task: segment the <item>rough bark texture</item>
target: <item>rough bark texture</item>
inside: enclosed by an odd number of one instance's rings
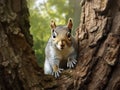
[[[64,78],[63,75],[59,81],[58,79],[59,87],[59,89],[64,90],[120,90],[120,0],[82,0],[81,3],[82,10],[81,21],[80,25],[76,33],[76,35],[78,39],[79,48],[78,63],[76,68],[69,73],[70,75],[68,76],[67,74]],[[58,88],[56,89],[57,90],[58,90]]]
[[[76,34],[78,41],[79,47],[78,63],[75,69],[65,72],[65,73],[62,77],[57,80],[58,82],[58,88],[57,86],[56,90],[120,90],[120,0],[82,0],[81,3],[82,10],[81,21],[80,25],[76,33]]]
[[[81,18],[81,22],[79,27],[76,33],[76,37],[78,40],[79,48],[78,46],[79,51],[78,56],[78,63],[75,69],[71,70],[67,70],[63,73],[61,77],[55,80],[50,76],[45,76],[42,69],[38,66],[36,60],[32,46],[33,45],[32,36],[30,35],[29,28],[30,27],[28,18],[29,14],[25,0],[0,0],[0,90],[56,90],[120,90],[120,0],[82,0],[81,3],[82,11]]]
[[[30,36],[29,27],[30,27],[28,18],[29,16],[26,0],[0,0],[0,90],[40,90],[46,87],[53,86],[51,85],[55,83],[51,81],[54,79],[50,78],[49,77],[49,81],[52,82],[48,84],[50,85],[46,85],[47,83],[48,81],[44,80],[47,78],[44,79],[43,71],[37,64],[34,52],[32,49],[33,43],[32,39],[33,41],[31,34]],[[45,81],[46,83],[44,83]]]

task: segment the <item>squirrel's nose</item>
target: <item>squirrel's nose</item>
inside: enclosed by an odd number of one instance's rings
[[[62,44],[61,47],[64,47],[66,45]]]
[[[65,45],[63,43],[61,46],[61,49],[63,49]]]

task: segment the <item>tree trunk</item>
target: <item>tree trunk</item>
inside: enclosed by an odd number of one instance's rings
[[[78,63],[75,69],[71,70],[72,71],[69,70],[60,78],[56,81],[58,81],[58,88],[57,86],[56,90],[120,90],[120,0],[82,0],[81,3],[82,11],[81,18],[81,22],[79,27],[77,31],[76,30],[76,34],[78,41],[79,47],[78,59]]]
[[[30,34],[29,29],[30,25],[28,19],[29,15],[27,7],[25,0],[0,0],[0,90],[56,90],[120,90],[120,0],[82,0],[81,3],[82,10],[80,26],[76,32],[76,37],[78,41],[79,48],[78,57],[78,63],[75,69],[69,70],[64,71],[61,77],[55,80],[52,76],[45,76],[42,69],[37,64],[34,52],[32,49],[33,44],[32,37]]]
[[[31,34],[30,36],[29,27],[30,27],[28,18],[29,16],[26,0],[0,0],[0,90],[40,90],[46,87],[49,87],[49,85],[45,85],[47,81],[45,81],[46,78],[44,79],[43,71],[38,65],[36,61],[35,55],[33,49],[32,51],[33,41]],[[51,81],[50,85],[55,84],[52,82],[52,78],[48,80]]]

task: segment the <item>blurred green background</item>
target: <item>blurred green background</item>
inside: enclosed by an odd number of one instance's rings
[[[30,22],[31,28],[30,26],[30,31],[33,36],[34,41],[34,45],[33,50],[34,48],[35,52],[39,65],[43,67],[44,63],[45,53],[44,55],[44,50],[49,37],[50,37],[50,23],[51,19],[55,20],[56,24],[59,25],[66,25],[69,18],[72,18],[73,20],[73,30],[79,26],[80,20],[80,1],[82,0],[27,0],[30,14]]]

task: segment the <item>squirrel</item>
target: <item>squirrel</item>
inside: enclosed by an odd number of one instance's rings
[[[55,78],[57,78],[61,75],[60,74],[64,69],[69,68],[74,68],[77,62],[76,58],[77,56],[77,46],[75,38],[71,35],[72,25],[73,27],[72,19],[70,18],[67,25],[56,26],[55,22],[52,20],[50,25],[51,27],[51,37],[49,39],[45,49],[45,56],[44,71],[45,74],[49,74],[55,76]]]

